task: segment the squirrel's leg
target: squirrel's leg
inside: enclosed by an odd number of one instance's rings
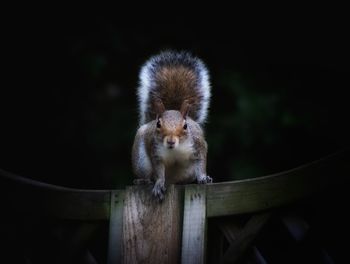
[[[207,175],[206,171],[207,157],[207,143],[203,140],[201,141],[195,141],[196,151],[193,156],[193,165],[192,169],[197,182],[197,183],[201,184],[212,183],[213,181],[211,177]]]
[[[166,190],[165,185],[165,167],[163,163],[159,161],[154,161],[153,164],[154,175],[155,183],[152,192],[153,195],[161,201],[164,199],[164,195]]]
[[[212,178],[206,174],[206,160],[204,159],[198,159],[194,165],[194,171],[197,182],[197,183],[201,184],[212,183]]]

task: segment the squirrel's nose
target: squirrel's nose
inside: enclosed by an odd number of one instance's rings
[[[176,144],[175,140],[169,139],[167,141],[168,148],[172,149],[173,148],[175,147],[175,142]]]
[[[175,141],[173,140],[167,140],[167,144],[170,146],[174,146],[175,145]]]

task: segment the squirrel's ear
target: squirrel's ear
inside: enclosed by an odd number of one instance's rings
[[[184,117],[185,119],[188,114],[190,109],[190,105],[188,100],[184,100],[184,102],[182,104],[180,111],[183,117]]]
[[[158,116],[162,115],[165,110],[165,108],[163,103],[160,99],[156,99],[158,100],[155,100],[154,104],[154,108],[157,115]]]

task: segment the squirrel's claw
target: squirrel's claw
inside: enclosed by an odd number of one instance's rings
[[[212,183],[213,181],[211,177],[207,175],[203,175],[196,181],[200,184]]]
[[[159,199],[159,201],[162,201],[163,200],[165,196],[164,197],[166,189],[163,183],[157,182],[156,183],[153,188],[152,192],[153,196]]]

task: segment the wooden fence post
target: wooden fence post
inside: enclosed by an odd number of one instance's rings
[[[182,207],[182,200],[180,188],[175,188],[173,185],[168,187],[165,198],[161,203],[151,195],[151,190],[152,186],[132,186],[127,188],[125,198],[123,222],[123,263],[179,263],[180,258]]]
[[[205,263],[206,232],[206,186],[202,185],[189,185],[185,187],[184,216],[183,225],[182,248],[182,264]]]
[[[116,190],[111,192],[110,212],[109,227],[109,236],[108,249],[107,264],[114,264],[121,263],[122,257],[122,237],[123,229],[122,231],[123,212],[125,192],[126,191]]]

